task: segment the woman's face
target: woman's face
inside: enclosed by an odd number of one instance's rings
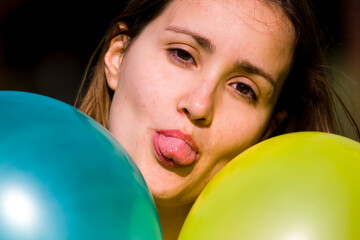
[[[213,0],[175,0],[152,22],[147,25],[137,38],[130,40],[130,44],[124,53],[124,38],[114,39],[105,58],[107,82],[115,92],[110,112],[109,129],[129,153],[141,171],[157,203],[167,205],[180,205],[192,202],[212,177],[234,157],[260,140],[270,132],[274,117],[281,120],[281,116],[272,113],[292,61],[294,46],[294,31],[290,22],[278,7],[255,0]]]

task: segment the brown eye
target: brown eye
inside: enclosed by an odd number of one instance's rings
[[[236,90],[243,94],[249,94],[251,92],[251,88],[248,86],[242,83],[238,83],[236,86]]]
[[[182,64],[188,65],[189,64],[196,64],[194,59],[192,55],[188,52],[184,50],[180,49],[169,49],[168,51],[170,56],[176,61]]]
[[[231,84],[239,94],[243,95],[250,98],[251,100],[256,101],[257,99],[257,95],[256,97],[255,93],[251,87],[246,84],[239,82],[241,83],[235,83]]]
[[[192,57],[189,53],[183,50],[179,49],[176,50],[176,55],[180,58],[185,61],[189,61]]]

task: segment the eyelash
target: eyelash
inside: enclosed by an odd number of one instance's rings
[[[236,82],[238,83],[234,83],[230,84],[235,90],[236,91],[240,94],[244,96],[249,98],[251,101],[255,102],[257,101],[257,97],[254,91],[250,86],[246,84],[241,82]]]
[[[168,50],[170,57],[176,61],[186,66],[191,65],[196,65],[196,63],[192,55],[188,52],[182,49],[176,48],[172,49],[168,49]],[[189,59],[191,60],[186,60],[184,55]],[[179,56],[179,54],[183,54],[183,56]]]
[[[170,57],[181,64],[186,65],[184,66],[192,65],[196,64],[196,63],[193,57],[190,53],[185,50],[178,48],[172,48],[174,49],[170,49],[166,50],[169,52]],[[229,84],[241,95],[247,97],[250,101],[255,102],[257,101],[257,97],[254,91],[250,86],[246,84],[241,82],[240,82]],[[191,61],[184,59],[184,55],[182,57],[178,55],[180,54],[185,54],[188,59]]]

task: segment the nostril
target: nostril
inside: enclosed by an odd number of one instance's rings
[[[202,116],[196,116],[196,115],[191,113],[187,108],[183,108],[182,111],[191,121],[197,125],[207,125],[211,122],[211,118],[210,116],[208,117],[204,116],[200,117]]]
[[[183,108],[183,112],[189,117],[191,116],[190,112],[185,108],[184,110]]]

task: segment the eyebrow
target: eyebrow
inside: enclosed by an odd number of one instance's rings
[[[186,29],[173,26],[170,26],[165,29],[171,31],[178,33],[185,34],[191,36],[197,43],[198,44],[207,51],[211,53],[215,50],[215,46],[212,44],[210,40],[200,35],[199,34]]]
[[[250,74],[255,74],[260,76],[264,78],[275,88],[276,88],[276,82],[274,78],[268,73],[267,73],[262,69],[261,68],[256,66],[248,61],[240,61],[235,64],[236,68],[242,69],[244,71]]]
[[[171,31],[178,33],[185,34],[190,36],[203,48],[207,51],[211,53],[215,50],[215,46],[212,44],[210,40],[194,32],[187,29],[182,28],[174,26],[170,26],[165,29]],[[259,67],[255,66],[255,65],[248,61],[240,61],[235,64],[235,67],[243,70],[248,73],[253,74],[255,74],[261,76],[267,80],[275,89],[276,87],[276,82],[272,76],[268,73],[267,73]]]

